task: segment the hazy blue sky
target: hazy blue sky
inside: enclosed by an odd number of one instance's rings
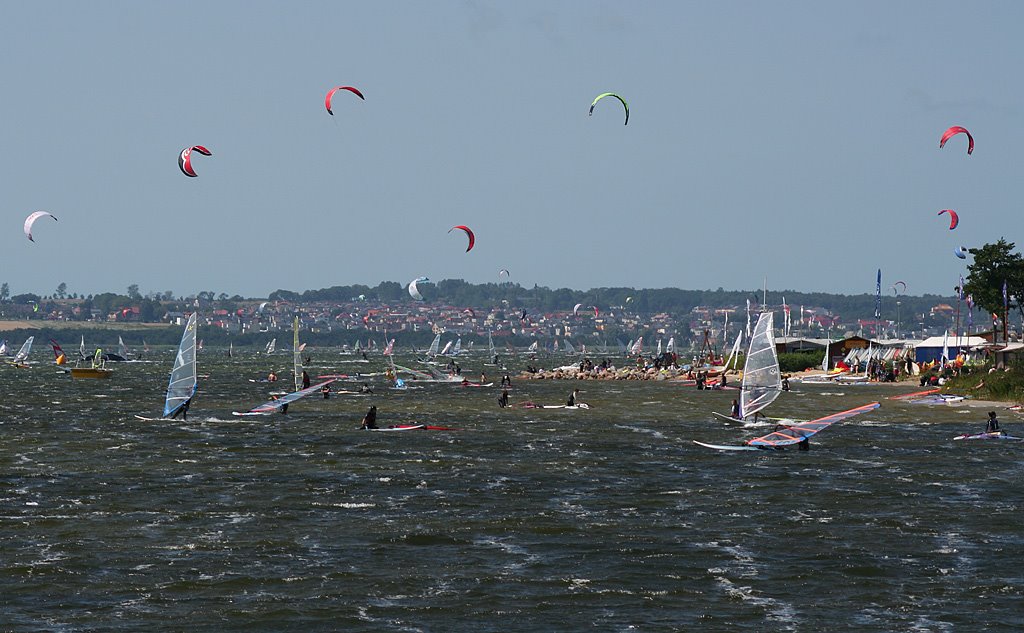
[[[2,210],[0,277],[15,292],[52,293],[61,281],[73,292],[139,289],[189,294],[202,290],[261,297],[272,291],[431,277],[495,282],[502,267],[520,284],[581,288],[612,286],[754,289],[767,277],[770,288],[873,293],[875,270],[882,267],[884,285],[905,279],[909,293],[950,292],[965,264],[953,256],[954,247],[1022,237],[1020,150],[1024,145],[1023,2],[517,2],[8,2],[0,25]],[[186,178],[176,164],[181,148],[205,144],[215,155],[195,157],[198,178]],[[33,210],[49,210],[60,220],[38,225],[35,245],[22,236],[22,221]],[[978,146],[969,158],[962,135],[938,150],[941,132],[954,123],[970,128]],[[328,87],[359,86],[367,101],[339,93],[331,118],[322,105]],[[617,102],[604,101],[587,117],[594,96],[617,91],[631,103],[628,127]],[[447,230],[457,223],[476,229],[477,246],[465,254],[465,237]],[[961,227],[949,232],[942,208],[959,210]]]

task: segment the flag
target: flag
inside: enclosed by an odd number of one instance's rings
[[[746,313],[747,317],[746,330],[746,334],[748,338],[751,336],[751,305],[749,297],[746,301]]]
[[[1004,311],[1008,309],[1008,294],[1007,283],[1005,279],[1002,288],[1002,292],[1004,307]]]

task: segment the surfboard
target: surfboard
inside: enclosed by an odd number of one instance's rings
[[[717,445],[708,443],[704,443],[696,440],[692,440],[694,443],[708,448],[725,451],[752,451],[763,450],[752,446],[740,445]]]
[[[138,415],[133,416],[138,420],[145,421],[180,421],[172,418],[163,418],[165,417],[156,418],[146,417]]]
[[[370,429],[366,429],[364,430],[383,432],[391,432],[404,431],[417,430],[424,429],[426,425],[419,424],[415,425],[402,425],[382,428]]]
[[[575,405],[543,405],[543,409],[589,409],[590,405],[583,403],[578,403]]]
[[[1008,435],[1004,435],[998,432],[988,432],[986,433],[964,434],[954,437],[953,440],[1006,440],[1017,441],[1024,440],[1024,438]]]

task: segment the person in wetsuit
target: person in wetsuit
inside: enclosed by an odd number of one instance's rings
[[[377,407],[374,405],[369,408],[368,412],[364,415],[360,429],[377,429],[376,416]]]

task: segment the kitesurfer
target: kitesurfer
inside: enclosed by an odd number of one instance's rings
[[[508,389],[503,389],[501,395],[498,400],[499,407],[504,408],[508,406],[509,398]]]
[[[1000,432],[999,423],[995,411],[990,411],[988,414],[988,419],[986,424],[985,433],[991,433]]]
[[[301,378],[302,382],[302,389],[306,389],[310,387],[311,381],[309,376],[307,372],[303,369]]]
[[[578,402],[578,397],[581,391],[577,387],[570,395],[567,401],[567,406],[572,407],[576,406]]]
[[[330,384],[325,384],[320,390],[324,400],[329,399],[331,391]]]
[[[376,416],[377,408],[374,404],[363,417],[360,429],[377,429]]]
[[[171,419],[175,419],[181,413],[183,421],[187,421],[187,413],[190,406],[191,397],[183,402],[181,406],[171,417]]]

